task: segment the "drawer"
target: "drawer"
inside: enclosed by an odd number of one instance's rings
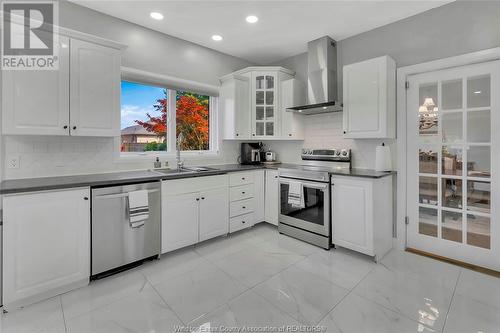
[[[254,188],[253,184],[246,184],[248,185],[243,185],[232,187],[230,189],[230,200],[231,202],[245,199],[254,197]]]
[[[231,202],[230,205],[230,217],[233,217],[249,213],[254,211],[254,200],[252,197],[251,199],[247,199],[235,202]]]
[[[231,233],[250,227],[254,224],[254,213],[250,213],[239,216],[230,219],[229,228],[229,232]]]
[[[247,171],[249,172],[240,172],[230,173],[229,176],[229,180],[230,186],[236,186],[253,183],[254,181],[254,175],[252,171]]]

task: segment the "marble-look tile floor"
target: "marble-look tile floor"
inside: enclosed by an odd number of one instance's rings
[[[173,332],[180,327],[186,328],[181,332],[210,332],[222,327],[266,327],[271,328],[295,325],[318,325],[324,332],[339,333],[469,332],[500,333],[500,279],[409,253],[393,250],[378,265],[366,256],[342,249],[327,251],[279,234],[275,227],[263,223],[243,232],[216,239],[162,256],[161,260],[149,262],[132,270],[92,283],[88,286],[21,309],[0,315],[0,333],[94,333],[156,333]]]

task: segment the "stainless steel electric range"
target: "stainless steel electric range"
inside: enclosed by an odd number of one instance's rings
[[[331,213],[330,172],[335,171],[350,169],[351,165],[351,153],[349,149],[302,149],[301,157],[302,161],[300,165],[296,165],[279,168],[280,203],[278,228],[279,232],[330,250],[331,242]]]

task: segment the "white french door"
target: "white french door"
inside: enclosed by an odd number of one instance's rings
[[[495,61],[408,76],[409,86],[407,97],[407,207],[409,219],[407,239],[408,247],[476,265],[500,271],[500,223],[499,219],[500,171],[500,61]]]

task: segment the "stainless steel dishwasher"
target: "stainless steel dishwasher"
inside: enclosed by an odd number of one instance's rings
[[[92,189],[92,248],[91,275],[93,279],[108,275],[123,270],[140,263],[144,259],[158,256],[161,251],[160,243],[161,239],[160,227],[161,221],[161,187],[160,182],[151,182],[127,185],[96,188]],[[148,196],[149,216],[145,223],[138,226],[130,222],[128,193],[136,190],[148,190]]]

